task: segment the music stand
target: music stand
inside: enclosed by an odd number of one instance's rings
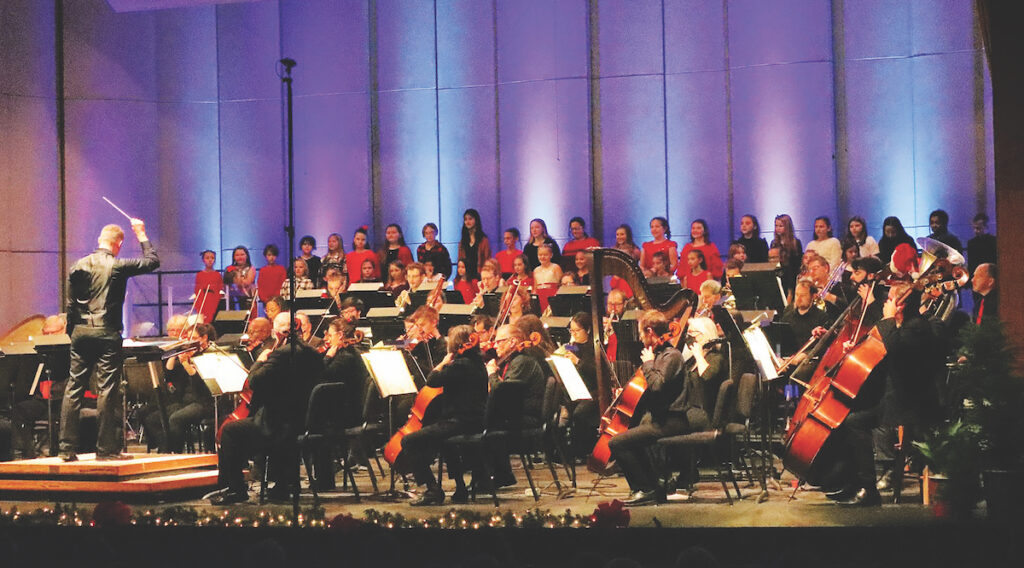
[[[327,299],[326,289],[322,288],[317,289],[295,290],[295,297],[291,303],[291,307],[298,312],[305,310],[314,310],[323,311],[323,299]]]
[[[372,331],[372,337],[375,342],[388,341],[392,341],[405,334],[405,328],[400,309],[392,306],[390,307],[380,307],[370,308],[366,314],[366,318]]]
[[[476,310],[476,306],[469,304],[447,304],[442,305],[439,311],[440,317],[440,322],[438,328],[439,332],[443,335],[447,335],[449,329],[457,325],[469,325],[473,314]]]
[[[563,316],[549,316],[540,318],[542,322],[547,329],[553,341],[559,344],[564,344],[569,343],[571,339],[568,327],[569,327],[572,318]]]
[[[773,435],[773,430],[770,406],[768,402],[768,384],[779,377],[778,370],[781,366],[781,362],[770,344],[760,325],[754,324],[746,328],[741,335],[754,361],[759,375],[758,384],[758,394],[760,398],[762,407],[761,416],[761,485],[762,491],[758,498],[759,503],[767,501],[769,497],[767,486],[767,480],[769,476],[769,467],[772,469],[772,479],[777,483],[774,474],[774,464],[770,466],[768,460],[772,458],[770,443]]]
[[[787,303],[781,281],[778,276],[776,268],[770,263],[748,264],[741,275],[729,278],[729,285],[736,300],[737,309],[746,310],[768,309],[778,311],[784,310]]]
[[[314,331],[313,335],[322,338],[326,332],[326,325],[329,325],[331,320],[335,319],[338,316],[328,313],[323,309],[299,309],[296,313],[306,315],[310,321],[311,326]]]
[[[394,420],[394,397],[416,393],[417,389],[412,375],[409,369],[402,351],[392,348],[375,348],[361,355],[362,360],[382,399],[387,400],[388,414],[388,440],[392,437],[396,430]],[[395,487],[395,469],[393,463],[390,472],[390,486],[387,497],[392,498],[398,497]]]
[[[500,305],[503,292],[500,287],[498,291],[486,293],[483,294],[483,301],[484,305],[480,312],[496,318],[500,310]]]
[[[54,426],[53,392],[52,388],[54,377],[62,377],[66,380],[70,371],[70,336],[63,334],[58,334],[37,336],[32,338],[36,351],[40,358],[40,367],[45,369],[45,381],[49,386],[44,388],[39,382],[37,377],[29,391],[30,396],[34,395],[37,387],[46,400],[47,412],[47,428],[49,443],[49,453],[52,457],[58,453],[57,439]]]
[[[561,383],[565,391],[571,402],[576,402],[582,400],[592,400],[592,397],[577,369],[569,357],[563,355],[553,354],[546,358],[548,364],[557,380]]]
[[[553,315],[558,316],[571,316],[579,312],[588,310],[590,300],[588,296],[590,292],[590,286],[572,285],[563,285],[557,291],[555,295],[549,297],[548,301]]]
[[[245,332],[246,323],[250,310],[233,310],[231,311],[219,311],[216,315],[213,322],[214,327],[219,337],[226,334],[241,334]]]

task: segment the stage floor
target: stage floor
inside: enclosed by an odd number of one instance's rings
[[[832,503],[819,491],[801,489],[793,493],[794,480],[787,472],[779,484],[769,483],[768,493],[763,495],[759,483],[751,484],[745,479],[738,479],[743,499],[736,499],[732,486],[733,504],[728,504],[721,484],[715,480],[700,481],[692,494],[680,492],[670,496],[668,503],[631,508],[631,527],[834,527],[925,526],[943,521],[936,507],[922,505],[919,484],[908,477],[905,481],[902,504],[891,504],[892,492],[884,492],[882,507],[846,508]],[[499,490],[500,511],[523,512],[534,509],[563,513],[567,510],[573,514],[588,515],[601,503],[628,497],[628,488],[622,476],[603,477],[595,488],[596,475],[579,466],[577,488],[573,491],[560,467],[558,474],[564,490],[559,494],[552,482],[550,474],[543,464],[536,464],[531,473],[541,495],[539,502],[534,500],[522,467],[514,462],[517,485]],[[362,499],[358,503],[350,491],[321,492],[321,503],[327,519],[344,512],[361,519],[366,509],[401,514],[409,518],[435,518],[453,508],[482,512],[495,511],[490,493],[480,493],[474,503],[454,505],[447,501],[441,506],[411,507],[408,498],[393,499],[372,494],[369,474],[364,469],[355,473]],[[38,492],[28,500],[15,500],[8,496],[0,500],[0,508],[7,509],[13,506],[26,510],[68,500],[55,492],[47,502]],[[215,511],[221,509],[210,505],[193,494],[158,502],[153,507],[180,505]],[[252,483],[249,503],[230,506],[236,508],[258,510],[258,483]],[[313,496],[304,482],[299,506],[304,509],[313,508]],[[74,499],[80,504],[104,500],[101,496]],[[382,493],[389,488],[389,478],[386,474],[378,483]],[[449,498],[453,489],[452,482],[446,478],[444,487]],[[281,507],[287,503],[268,503],[262,508]],[[397,483],[399,491],[404,488],[400,478]]]

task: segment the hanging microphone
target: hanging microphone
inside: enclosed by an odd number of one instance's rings
[[[288,70],[289,70],[297,66],[296,60],[289,58],[285,58],[278,61]]]

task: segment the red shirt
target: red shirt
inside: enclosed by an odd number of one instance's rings
[[[223,279],[219,271],[213,270],[208,271],[204,270],[196,274],[194,291],[197,297],[195,304],[197,310],[203,315],[205,323],[212,323],[214,316],[218,310],[220,299],[220,292],[224,288]]]
[[[714,243],[710,243],[699,246],[695,246],[691,243],[687,243],[682,250],[679,261],[677,265],[677,275],[681,282],[685,274],[689,272],[688,259],[687,260],[688,253],[692,250],[700,250],[704,255],[706,263],[711,274],[714,279],[720,279],[724,273],[724,266],[719,251]]]
[[[703,282],[711,279],[711,272],[708,270],[703,270],[695,275],[688,271],[684,276],[680,277],[680,282],[683,288],[688,288],[699,294],[700,292],[700,287]]]
[[[599,241],[592,237],[588,237],[578,240],[571,240],[567,242],[562,250],[562,256],[574,255],[577,251],[586,249],[592,247],[599,247],[600,245]]]
[[[511,251],[505,250],[499,251],[495,256],[495,258],[498,262],[503,276],[514,272],[514,268],[513,263],[515,258],[522,254],[521,250],[516,249]]]
[[[380,279],[380,269],[379,260],[376,253],[368,248],[360,251],[353,251],[346,254],[346,261],[350,283],[361,282],[361,268],[364,261],[369,260],[373,263],[374,269],[373,278]]]
[[[674,254],[671,250],[676,248],[676,242],[667,239],[658,244],[653,241],[642,243],[643,255],[643,269],[650,270],[653,265],[653,256],[656,252],[663,251],[669,256],[669,263]]]
[[[472,280],[468,281],[458,278],[453,281],[453,288],[461,293],[465,304],[470,304],[474,299],[478,291],[478,280]]]
[[[264,266],[260,269],[257,276],[258,295],[261,301],[265,303],[271,298],[280,295],[282,286],[287,277],[287,272],[284,266],[277,264]]]

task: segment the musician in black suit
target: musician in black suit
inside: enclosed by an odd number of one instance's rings
[[[250,417],[225,424],[223,428],[219,453],[219,484],[222,489],[208,496],[213,504],[222,505],[249,501],[243,470],[249,458],[263,452],[270,456],[272,473],[277,483],[271,491],[271,499],[286,498],[290,493],[289,485],[298,481],[294,476],[297,471],[297,457],[296,438],[303,428],[310,392],[323,375],[323,363],[321,355],[301,341],[288,342],[291,313],[283,312],[274,319],[274,330],[277,348],[263,351],[249,374],[248,382],[253,394],[250,406]]]
[[[141,245],[143,257],[117,260],[124,240],[124,230],[116,225],[105,225],[98,238],[98,248],[92,253],[78,260],[69,271],[68,325],[71,337],[71,361],[70,374],[61,410],[60,454],[64,461],[75,461],[79,434],[79,414],[90,374],[95,367],[99,379],[97,460],[131,459],[129,455],[121,453],[123,443],[122,430],[120,377],[123,357],[121,333],[123,329],[122,314],[127,282],[130,277],[156,270],[159,266],[159,257],[148,239],[142,219],[131,219],[131,227]]]

